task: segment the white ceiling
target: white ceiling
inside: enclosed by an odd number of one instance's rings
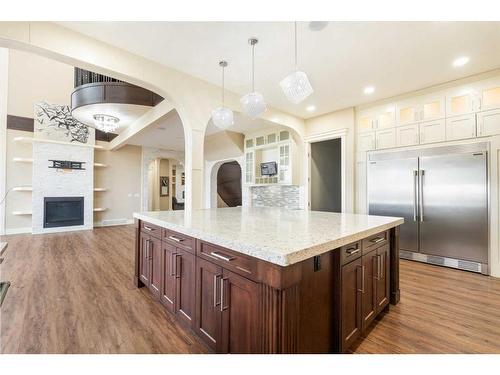
[[[248,36],[257,36],[260,41],[256,48],[256,90],[262,92],[270,105],[304,118],[396,95],[500,67],[500,22],[331,22],[321,31],[310,31],[306,22],[299,22],[299,67],[307,73],[315,91],[304,103],[293,105],[287,101],[280,89],[279,83],[293,68],[293,23],[273,22],[62,22],[65,26],[137,54],[216,84],[220,84],[220,71],[217,63],[222,57],[229,62],[226,78],[227,88],[241,94],[250,90],[251,49],[247,43]],[[452,68],[451,60],[463,55],[470,56],[470,63],[460,68]],[[375,93],[369,96],[363,95],[363,88],[368,85],[375,86]],[[306,105],[315,105],[317,109],[313,114],[305,111]]]

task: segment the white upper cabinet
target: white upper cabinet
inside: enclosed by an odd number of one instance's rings
[[[395,128],[390,128],[392,129],[380,130],[376,131],[376,148],[379,149],[391,148],[396,146],[396,132]]]
[[[432,120],[444,118],[446,113],[445,108],[445,94],[441,92],[438,92],[401,101],[396,104],[396,121],[398,125],[412,124],[416,122]]]
[[[401,101],[396,104],[396,121],[398,125],[402,125],[414,123],[419,121],[421,104],[419,98],[414,98],[402,101]]]
[[[475,105],[477,93],[472,86],[465,86],[459,88],[448,91],[446,98],[446,113],[447,117],[468,114],[475,112]]]
[[[484,111],[477,113],[477,137],[485,136],[489,136],[496,135],[500,134],[500,109],[494,109],[492,110]]]
[[[481,111],[495,109],[500,109],[500,78],[490,79],[492,80],[481,81],[475,85],[477,96],[477,101],[476,110]]]
[[[446,140],[446,119],[441,119],[439,120],[421,122],[419,126],[420,144],[442,142]]]
[[[360,111],[357,120],[357,131],[361,133],[371,131],[375,129],[376,127],[376,115],[374,111],[373,110],[369,110],[367,111]]]
[[[395,105],[388,105],[386,106],[378,107],[375,112],[376,120],[376,128],[381,129],[390,128],[395,126],[396,119],[395,114]]]
[[[412,125],[401,126],[396,128],[396,145],[399,147],[410,146],[419,144],[419,131],[418,124],[410,124]]]
[[[373,150],[375,150],[376,146],[375,135],[375,133],[376,132],[373,131],[364,133],[358,135],[357,140],[358,140],[357,147],[357,151],[359,152],[363,152]]]
[[[476,118],[475,114],[469,114],[461,116],[456,116],[446,119],[446,140],[456,140],[463,139],[472,138],[476,136]]]

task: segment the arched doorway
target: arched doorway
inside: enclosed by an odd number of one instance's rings
[[[242,193],[241,168],[237,161],[232,161],[221,164],[217,172],[217,207],[236,207],[242,205]]]

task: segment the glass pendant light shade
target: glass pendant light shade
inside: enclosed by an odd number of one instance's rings
[[[224,130],[233,125],[234,123],[233,112],[229,108],[223,107],[219,107],[212,111],[212,121],[215,126],[220,129]]]
[[[102,131],[106,133],[111,132],[119,128],[119,118],[113,116],[102,114],[97,114],[93,116],[95,128]]]
[[[228,108],[224,107],[224,91],[225,87],[224,86],[225,82],[224,77],[224,70],[229,64],[223,60],[219,62],[219,65],[222,69],[222,106],[217,108],[212,111],[212,121],[215,126],[220,129],[224,130],[233,125],[234,123],[234,118],[232,110]]]
[[[313,89],[305,72],[301,71],[297,71],[292,73],[283,79],[280,83],[280,85],[285,95],[290,102],[297,104],[301,102],[313,93]]]
[[[305,72],[301,71],[297,69],[298,60],[297,35],[297,21],[294,24],[295,49],[294,47],[295,57],[295,71],[284,78],[280,83],[280,85],[287,99],[292,103],[297,104],[301,102],[313,93],[313,89]]]
[[[255,119],[262,114],[267,110],[267,107],[263,95],[257,92],[252,92],[243,96],[240,100],[243,107],[243,110],[247,116]]]

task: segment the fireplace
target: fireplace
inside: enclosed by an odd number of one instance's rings
[[[84,197],[44,197],[44,214],[43,227],[47,228],[74,226],[84,225]]]

